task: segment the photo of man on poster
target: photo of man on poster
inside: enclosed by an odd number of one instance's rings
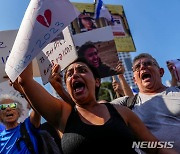
[[[118,57],[117,51],[111,26],[105,26],[107,27],[98,28],[84,33],[80,33],[75,35],[73,35],[73,39],[74,43],[77,53],[78,57],[82,57],[86,59],[89,63],[90,64],[98,69],[101,78],[102,78],[110,76],[117,74],[116,69],[119,60]]]
[[[103,77],[116,74],[117,72],[112,68],[106,64],[102,62],[101,58],[100,57],[98,52],[99,52],[97,47],[91,42],[87,42],[81,46],[78,51],[78,56],[86,59],[86,61],[88,61],[90,65],[91,65],[96,68],[97,68],[98,71],[101,77]]]

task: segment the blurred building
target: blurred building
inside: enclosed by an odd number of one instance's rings
[[[133,80],[133,76],[132,65],[132,59],[130,53],[131,52],[118,52],[118,55],[119,59],[123,62],[125,69],[125,71],[124,76],[127,82],[133,91],[133,93],[137,93],[139,91],[137,86],[135,84]],[[112,82],[112,78],[110,77],[105,77],[107,78],[103,78],[102,81],[103,82]]]

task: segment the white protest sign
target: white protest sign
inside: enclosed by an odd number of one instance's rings
[[[0,37],[1,35],[0,40],[0,82],[2,82],[6,80],[8,80],[2,77],[7,76],[5,72],[5,65],[10,53],[15,40],[16,36],[18,32],[18,30],[9,30],[5,31],[0,31]],[[34,58],[33,63],[33,75],[36,76],[40,76],[40,75],[37,63]]]
[[[52,42],[46,46],[43,50],[43,52],[40,52],[36,58],[38,63],[42,79],[44,85],[45,84],[48,82],[48,81],[51,71],[53,64],[59,64],[61,69],[62,70],[77,58],[77,54],[75,49],[74,44],[72,40],[70,32],[68,28],[68,27],[63,30],[61,37],[58,37],[60,38],[55,40],[57,41]]]
[[[28,103],[25,99],[25,98],[22,97],[21,94],[12,87],[9,85],[9,81],[5,81],[5,82],[0,83],[0,94],[6,94],[17,97],[19,101],[20,100],[21,100],[23,109],[22,114],[18,120],[18,122],[22,122],[27,118],[29,113],[29,109],[27,107]]]
[[[2,78],[5,76],[6,76],[5,69],[5,64],[9,56],[9,54],[12,48],[15,38],[17,34],[17,30],[10,30],[8,31],[0,31],[0,82],[2,82],[6,80],[7,79]]]
[[[73,38],[73,39],[75,46],[80,46],[84,44],[84,43],[89,41],[94,42],[101,42],[99,41],[103,42],[111,40],[114,40],[114,36],[113,35],[111,26],[108,26],[104,27],[92,30],[87,32],[76,34],[72,36]]]
[[[46,45],[52,41],[55,37],[79,15],[79,13],[73,5],[67,0],[31,0],[28,7],[26,11],[23,19],[18,33],[10,55],[6,64],[5,71],[12,81],[15,81],[16,79],[21,73],[28,65]]]

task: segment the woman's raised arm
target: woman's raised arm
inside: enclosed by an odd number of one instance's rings
[[[70,105],[65,102],[54,97],[49,93],[38,83],[33,79],[32,64],[30,64],[20,75],[18,78],[18,81],[22,87],[23,90],[26,96],[30,101],[32,104],[32,105],[43,117],[57,128],[58,128],[61,130],[65,129],[64,128],[64,120],[66,121],[72,109]]]

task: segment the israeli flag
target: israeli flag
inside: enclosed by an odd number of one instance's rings
[[[113,18],[112,17],[112,16],[109,11],[105,6],[102,0],[96,0],[95,15],[95,17],[93,18],[97,19],[101,17],[103,17],[107,19],[109,21],[114,22]]]

